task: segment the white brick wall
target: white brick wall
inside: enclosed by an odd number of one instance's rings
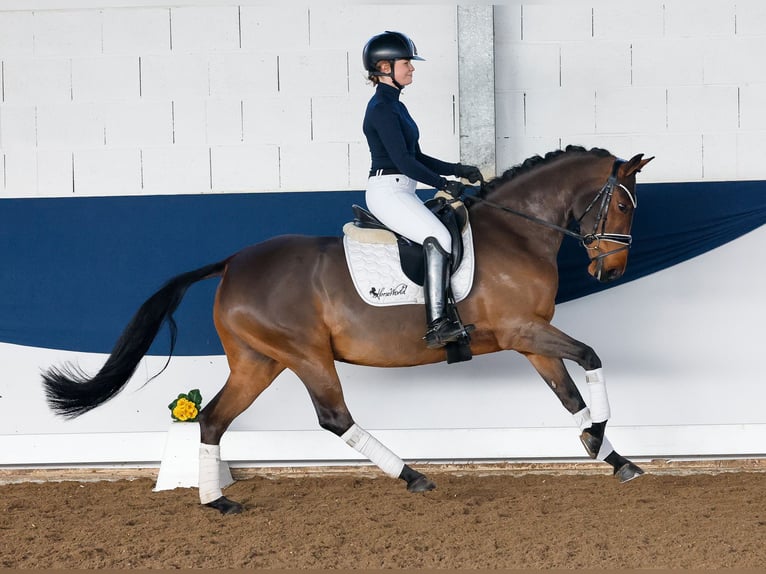
[[[281,93],[274,97],[249,98],[243,102],[243,121],[245,142],[265,144],[304,143],[311,140],[311,98],[309,94],[297,94],[289,95]]]
[[[242,48],[249,52],[257,52],[283,53],[288,51],[308,49],[309,45],[309,32],[310,26],[309,13],[305,4],[282,2],[283,3],[249,6],[241,6],[240,11],[240,21],[242,33]]]
[[[141,95],[150,99],[164,98],[173,99],[188,97],[203,99],[209,96],[208,65],[207,59],[205,55],[177,53],[173,53],[165,55],[150,55],[141,58]]]
[[[74,152],[68,150],[52,149],[38,149],[36,153],[36,183],[34,195],[49,196],[72,196],[74,192],[73,168],[74,158]],[[17,167],[9,163],[8,167],[13,170]]]
[[[632,83],[636,86],[654,86],[701,85],[704,79],[703,70],[705,51],[705,38],[657,38],[655,39],[643,39],[632,43]]]
[[[217,146],[212,149],[212,185],[213,191],[241,191],[245,192],[260,191],[267,191],[279,189],[279,175],[280,171],[279,156],[279,148],[275,145],[260,145],[248,146],[238,145],[236,146]]]
[[[757,130],[762,131],[766,130],[766,88],[766,82],[761,84],[745,85],[739,88],[740,114],[740,128],[743,130]]]
[[[104,121],[102,109],[98,104],[69,102],[70,103],[42,104],[37,107],[37,144],[39,148],[75,149],[104,146]]]
[[[569,3],[564,1],[495,6],[496,148],[498,172],[523,160],[533,153],[542,153],[569,143],[604,147],[625,158],[637,152],[657,156],[641,181],[765,179],[766,173],[762,158],[766,136],[766,66],[759,65],[760,54],[766,53],[766,6],[761,0],[652,0],[635,4],[626,0]]]
[[[35,55],[43,57],[78,56],[96,55],[102,52],[102,35],[101,12],[93,10],[55,10],[53,11],[37,11],[33,12],[34,20],[34,47]]]
[[[239,31],[239,7],[235,6],[209,7],[180,7],[171,9],[172,51],[179,53],[206,53],[220,51],[229,51],[238,49],[240,44]]]
[[[38,195],[37,162],[37,153],[33,147],[10,148],[4,151],[4,181],[7,190],[13,190],[13,196],[18,197],[33,197]]]
[[[631,48],[627,43],[607,40],[596,42],[572,42],[561,47],[561,87],[581,88],[585,87],[589,90],[600,87],[630,86],[631,78]]]
[[[100,56],[85,58],[74,58],[71,63],[71,88],[72,100],[89,102],[136,101],[140,96],[140,86],[139,61],[138,57],[129,55],[119,56]]]
[[[239,53],[215,54],[210,56],[209,65],[210,95],[218,98],[226,97],[242,99],[254,96],[260,97],[277,94],[279,85],[278,79],[279,75],[278,59],[276,54],[265,52]]]
[[[671,131],[695,132],[701,129],[705,132],[735,131],[738,127],[739,116],[738,95],[738,88],[734,86],[679,86],[668,88],[667,129]],[[700,115],[700,108],[711,111]]]
[[[106,145],[111,147],[140,149],[145,146],[167,146],[173,143],[173,118],[171,102],[164,100],[156,101],[144,100],[134,102],[104,103],[105,141]]]
[[[34,149],[37,143],[36,120],[36,110],[34,106],[22,104],[6,104],[0,108],[0,147],[6,150],[13,149]]]
[[[645,38],[659,38],[663,35],[664,23],[664,17],[663,0],[643,0],[638,3],[620,1],[610,2],[603,2],[595,6],[593,10],[593,39],[602,40],[625,41],[628,37],[633,41]]]
[[[0,11],[0,147],[4,197],[59,194],[219,192],[253,190],[360,189],[370,163],[360,126],[364,107],[373,90],[365,81],[359,54],[365,39],[383,29],[397,29],[412,35],[426,61],[416,63],[415,82],[402,96],[421,128],[423,150],[444,159],[459,160],[456,7],[443,4],[401,5],[311,3],[148,5],[120,8],[68,9],[65,1],[54,9]],[[496,156],[499,171],[531,155],[571,143],[603,146],[624,157],[638,152],[670,155],[666,163],[656,160],[645,179],[720,179],[764,176],[758,156],[766,130],[766,68],[756,61],[766,50],[766,9],[760,0],[678,0],[561,2],[512,3],[495,6]]]
[[[139,150],[134,148],[101,148],[76,151],[74,155],[74,194],[81,195],[94,195],[105,196],[138,194],[142,193],[141,182],[141,159]]]
[[[62,58],[42,58],[38,59],[26,58],[3,58],[3,103],[33,103],[64,102],[70,101],[72,96],[71,83],[71,60]]]
[[[0,12],[0,52],[4,57],[13,56],[31,56],[34,50],[33,33],[33,16],[32,12]]]
[[[368,98],[359,96],[343,95],[341,96],[316,96],[311,98],[312,140],[320,142],[363,142],[365,139],[361,129],[363,117]]]
[[[737,153],[736,176],[740,179],[764,179],[764,150],[766,150],[766,132],[762,131],[742,132],[737,132]]]
[[[575,133],[584,134],[593,133],[596,125],[595,110],[596,95],[593,89],[586,87],[558,88],[546,90],[531,90],[525,93],[523,105],[525,128],[525,134],[532,137],[545,136],[559,136],[558,126],[565,124]],[[580,111],[576,114],[571,113],[573,108]]]
[[[182,146],[178,145],[173,147],[153,148],[142,149],[141,158],[143,188],[146,194],[167,194],[186,193],[195,194],[210,191],[210,149],[205,146]]]
[[[49,196],[362,189],[370,161],[361,129],[364,107],[372,93],[361,62],[361,47],[369,37],[388,28],[411,34],[428,62],[419,63],[415,84],[404,97],[418,121],[427,153],[452,160],[459,159],[456,7],[448,5],[338,5],[319,3],[188,3],[162,5],[158,2],[100,8],[61,0],[54,9],[36,3],[27,9],[0,12],[0,146],[2,185],[0,197],[39,195]]]
[[[595,100],[596,114],[596,133],[638,133],[645,131],[652,133],[658,133],[664,131],[666,127],[666,90],[660,87],[627,87],[623,88],[606,88],[597,91]],[[580,113],[578,109],[573,115]]]
[[[102,18],[103,34],[103,52],[110,55],[115,54],[135,56],[159,53],[167,53],[170,49],[170,8],[127,8],[104,10]]]
[[[548,3],[534,3],[522,5],[522,29],[521,33],[523,41],[536,42],[555,42],[583,40],[589,39],[592,34],[592,11],[590,6],[583,2],[552,2]]]

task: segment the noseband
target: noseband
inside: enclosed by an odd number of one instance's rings
[[[599,253],[590,259],[597,262],[600,273],[604,258],[610,255],[630,248],[633,237],[629,234],[614,234],[605,232],[609,208],[615,188],[619,187],[624,191],[635,208],[637,204],[637,198],[622,184],[618,182],[617,173],[624,160],[616,159],[613,164],[611,173],[607,181],[586,208],[582,215],[576,220],[580,232],[576,232],[511,208],[492,202],[480,197],[472,196],[466,199],[470,202],[478,201],[503,211],[516,215],[574,238],[578,240],[587,251],[598,251]],[[581,222],[594,207],[598,206],[598,211],[591,233],[582,234]],[[601,241],[619,244],[617,248],[603,253],[599,248]],[[482,178],[481,187],[486,185]]]

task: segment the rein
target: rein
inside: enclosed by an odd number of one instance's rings
[[[597,248],[601,240],[621,244],[622,247],[598,255],[592,259],[600,260],[612,254],[629,248],[632,242],[632,235],[604,233],[607,219],[607,214],[615,186],[621,187],[626,193],[635,207],[636,199],[630,191],[617,181],[617,173],[624,160],[616,159],[613,165],[611,174],[604,185],[589,204],[584,212],[577,220],[578,227],[584,218],[597,203],[601,199],[597,218],[591,233],[582,234],[531,215],[491,201],[479,196],[471,196],[467,198],[469,202],[480,202],[494,208],[523,218],[540,225],[577,239],[584,248],[589,250]],[[486,181],[481,177],[480,188],[484,192],[486,185]],[[590,247],[594,242],[598,244],[594,247]],[[597,232],[600,225],[602,232]]]

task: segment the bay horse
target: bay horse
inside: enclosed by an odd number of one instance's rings
[[[72,365],[49,368],[42,376],[49,405],[58,415],[76,417],[112,398],[127,384],[164,322],[171,327],[171,357],[177,328],[172,316],[189,286],[206,278],[220,277],[213,310],[215,325],[231,370],[225,385],[200,413],[199,501],[225,514],[240,512],[243,506],[223,496],[219,483],[220,439],[229,426],[286,368],[294,372],[307,388],[321,427],[337,435],[379,467],[386,475],[404,480],[410,492],[423,492],[435,488],[434,482],[412,468],[355,422],[346,404],[334,361],[380,367],[416,366],[444,361],[444,350],[428,349],[421,338],[425,323],[425,310],[413,311],[409,306],[377,307],[364,303],[355,291],[345,258],[342,238],[281,235],[250,246],[221,261],[175,276],[144,302],[124,330],[100,371],[91,378]],[[513,349],[526,357],[573,418],[588,456],[609,463],[622,483],[643,473],[639,467],[615,451],[604,434],[610,410],[600,358],[592,348],[552,326],[558,282],[557,255],[564,235],[576,235],[589,254],[588,272],[600,281],[613,281],[625,272],[636,197],[636,175],[648,161],[641,153],[624,162],[605,150],[571,146],[529,159],[489,182],[468,204],[474,240],[475,276],[471,293],[457,305],[461,316],[474,325],[470,346],[475,355]],[[584,368],[590,401],[588,406],[564,365],[565,358]]]

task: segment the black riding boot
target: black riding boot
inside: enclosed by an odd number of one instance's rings
[[[445,314],[446,298],[445,292],[450,279],[449,255],[441,247],[437,240],[432,237],[428,237],[423,244],[425,259],[425,276],[424,289],[428,330],[423,338],[426,342],[427,347],[434,349],[442,347],[450,342],[456,341],[464,332],[463,326],[456,322],[449,319]]]

